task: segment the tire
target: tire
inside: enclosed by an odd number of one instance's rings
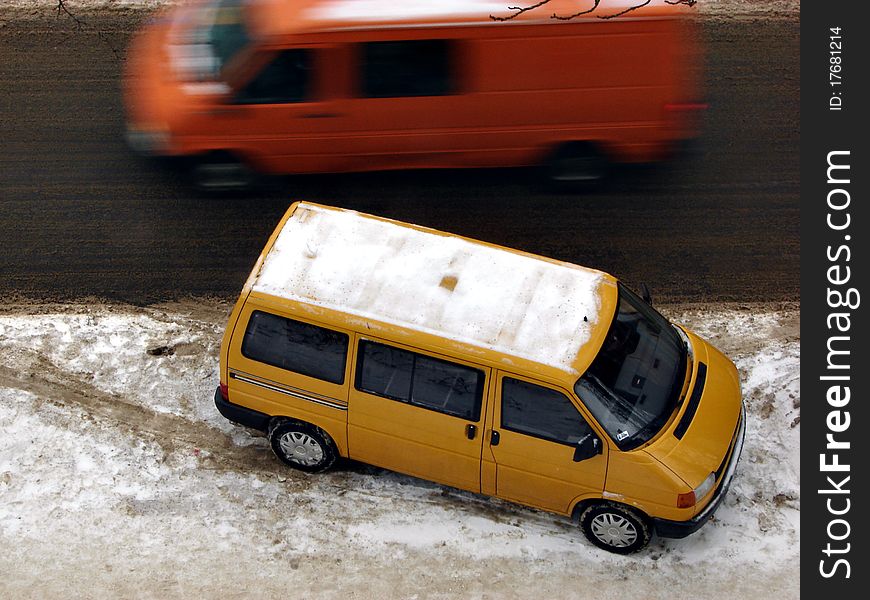
[[[273,451],[278,458],[287,465],[306,472],[315,473],[326,471],[333,465],[337,457],[337,452],[333,441],[324,431],[310,424],[290,421],[281,421],[269,430],[269,440]]]
[[[647,545],[651,537],[651,530],[645,518],[634,510],[626,506],[614,503],[598,503],[590,506],[583,511],[580,517],[580,526],[587,538],[595,545],[606,550],[619,554],[629,554],[639,551]]]
[[[254,173],[244,162],[229,152],[212,152],[195,159],[191,169],[191,180],[194,187],[201,192],[209,194],[219,194],[246,191],[252,189],[256,180]]]
[[[562,145],[547,162],[546,169],[546,178],[553,185],[560,187],[571,187],[595,185],[603,180],[606,175],[608,164],[607,160],[594,143],[578,142]]]

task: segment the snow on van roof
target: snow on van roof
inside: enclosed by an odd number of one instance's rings
[[[315,4],[309,15],[313,19],[355,21],[371,21],[415,19],[449,16],[474,15],[485,15],[504,12],[508,4],[503,0],[403,0],[399,2],[392,0],[333,0]]]
[[[599,314],[599,289],[605,275],[601,272],[506,250],[450,235],[363,215],[357,212],[301,203],[284,225],[254,281],[253,290],[407,328],[498,351],[571,372],[581,347],[588,341]]]

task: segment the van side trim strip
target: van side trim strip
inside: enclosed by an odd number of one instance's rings
[[[324,397],[316,397],[305,394],[297,390],[290,388],[286,388],[274,382],[253,378],[237,372],[230,372],[229,377],[236,380],[290,396],[299,399],[311,402],[320,405],[340,410],[347,411],[348,409],[347,405],[333,401]]]

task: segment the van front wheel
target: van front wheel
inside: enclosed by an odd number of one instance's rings
[[[253,186],[255,179],[253,171],[241,160],[229,152],[211,152],[195,159],[192,167],[191,174],[193,185],[202,192],[219,194],[249,190]]]
[[[633,510],[623,505],[612,503],[599,503],[590,506],[584,510],[580,517],[580,525],[587,538],[595,545],[609,551],[620,554],[628,554],[638,551],[647,545],[651,536],[651,530],[645,519]]]
[[[314,473],[324,471],[330,468],[336,459],[336,453],[334,445],[327,435],[318,428],[304,423],[288,422],[283,422],[272,428],[269,434],[270,443],[273,451],[280,460],[288,465],[306,472]]]

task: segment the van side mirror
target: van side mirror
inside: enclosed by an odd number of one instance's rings
[[[593,433],[589,433],[578,441],[576,447],[573,458],[573,462],[580,462],[591,458],[602,453],[601,441]]]
[[[653,302],[650,291],[645,282],[640,284],[641,297],[648,305],[652,306]]]

